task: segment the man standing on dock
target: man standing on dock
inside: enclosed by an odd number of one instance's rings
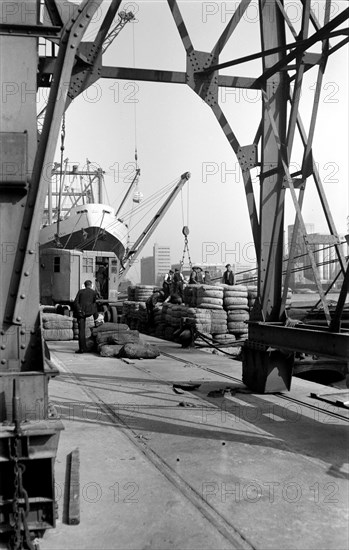
[[[231,264],[228,264],[224,267],[226,267],[226,270],[223,275],[222,279],[222,283],[227,285],[231,285],[231,286],[235,284],[235,278],[234,274],[232,270]]]
[[[92,315],[96,321],[98,316],[96,300],[98,296],[97,292],[92,287],[92,281],[86,280],[84,283],[85,288],[78,291],[78,292],[74,301],[74,310],[78,321],[79,337],[79,349],[75,353],[83,353],[87,352],[85,328],[86,326],[86,318]]]

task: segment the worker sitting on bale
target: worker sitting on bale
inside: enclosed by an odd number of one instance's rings
[[[222,279],[222,283],[228,285],[234,285],[235,283],[235,278],[234,274],[232,270],[231,264],[228,264],[224,267],[226,267],[226,270],[223,275]]]
[[[84,283],[85,288],[78,291],[78,292],[74,301],[74,310],[78,321],[79,339],[79,349],[75,353],[83,353],[87,352],[86,337],[85,331],[86,327],[86,318],[93,315],[95,321],[97,320],[98,316],[96,300],[97,300],[98,296],[97,292],[92,287],[92,281],[87,279]]]

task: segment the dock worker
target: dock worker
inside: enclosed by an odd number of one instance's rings
[[[210,272],[207,270],[205,270],[204,275],[204,281],[206,285],[211,285],[212,283]]]
[[[202,268],[197,266],[194,266],[190,275],[189,284],[202,284],[204,281],[203,277]]]
[[[86,337],[85,331],[86,325],[86,318],[93,315],[95,321],[97,320],[98,316],[96,300],[97,300],[98,296],[97,292],[92,287],[92,281],[87,279],[84,283],[84,288],[79,290],[74,301],[74,310],[78,321],[79,339],[79,348],[75,353],[83,353],[87,352]]]
[[[183,275],[177,267],[174,272],[173,279],[173,286],[172,293],[178,295],[182,298],[183,298],[183,293],[184,279]]]
[[[231,264],[228,264],[224,267],[226,267],[226,270],[223,275],[222,279],[222,283],[228,285],[234,285],[235,283],[235,277],[232,268]]]
[[[165,276],[163,283],[163,290],[165,294],[165,300],[171,294],[173,285],[173,277],[174,273],[172,269],[171,268]]]
[[[146,301],[146,308],[148,316],[148,321],[150,326],[153,327],[154,325],[154,313],[155,307],[157,303],[163,303],[165,300],[165,294],[163,290],[155,289],[154,289],[152,294]]]

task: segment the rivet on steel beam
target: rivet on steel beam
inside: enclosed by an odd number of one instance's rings
[[[21,335],[24,335],[25,334],[25,330],[23,329],[21,329],[20,332]]]
[[[32,255],[33,253],[34,255],[35,251],[31,249],[27,252]]]
[[[20,316],[19,315],[16,319],[16,321],[20,322],[22,320]]]
[[[30,275],[31,274],[27,271],[25,272],[24,273],[24,274],[26,277]]]
[[[6,346],[5,345],[1,345],[1,349],[4,350],[6,349]]]
[[[25,344],[21,344],[20,348],[23,349],[27,348],[26,347]]]
[[[21,294],[20,297],[21,299],[25,299],[26,297],[26,295],[25,294]]]
[[[1,364],[6,364],[6,359],[2,359],[1,362]]]

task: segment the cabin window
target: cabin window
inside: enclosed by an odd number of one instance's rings
[[[55,273],[59,273],[60,271],[60,262],[61,258],[58,256],[59,257],[54,257],[54,271]]]
[[[117,273],[118,269],[117,271],[117,260],[112,260],[111,265],[111,273]]]
[[[93,273],[93,258],[89,258],[87,257],[83,258],[83,271],[86,273]]]

